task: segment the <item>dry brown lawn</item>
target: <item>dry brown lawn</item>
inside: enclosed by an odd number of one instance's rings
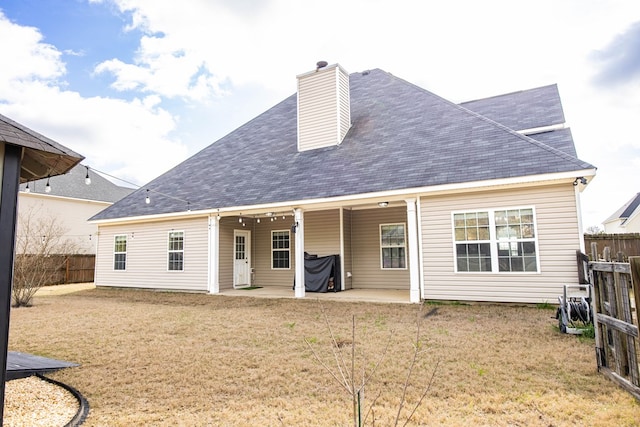
[[[356,317],[356,370],[371,368],[392,337],[385,358],[366,390],[364,401],[369,403],[379,395],[366,425],[393,426],[416,339],[416,318],[421,318],[420,356],[407,389],[407,408],[401,412],[401,426],[438,364],[432,387],[408,425],[531,426],[640,426],[640,404],[596,371],[594,341],[558,333],[551,309],[495,305],[427,305],[420,311],[418,305],[335,302],[286,299],[270,299],[107,289],[96,289],[66,295],[37,297],[34,307],[12,310],[10,349],[81,363],[81,367],[57,372],[50,377],[76,387],[89,401],[91,408],[86,426],[353,426],[350,397],[312,355],[305,337],[330,367],[334,367],[329,332],[322,313],[322,307],[350,365],[352,318]]]

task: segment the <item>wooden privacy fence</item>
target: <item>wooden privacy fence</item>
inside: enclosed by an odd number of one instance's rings
[[[632,394],[636,399],[640,400],[640,386],[639,359],[640,349],[638,345],[639,334],[638,307],[640,307],[640,257],[631,257],[629,263],[602,261],[589,261],[589,269],[591,281],[594,287],[594,299],[595,319],[594,324],[596,335],[596,355],[598,370]]]
[[[628,262],[628,257],[633,256],[640,256],[640,233],[627,233],[603,234],[584,234],[585,247],[591,249],[593,255],[593,245],[596,244],[596,253],[603,253],[605,248],[609,248],[614,258],[621,262]],[[596,256],[591,260],[597,261]]]
[[[52,255],[60,259],[51,264],[57,266],[51,269],[49,274],[50,278],[45,285],[93,282],[95,270],[95,255]]]

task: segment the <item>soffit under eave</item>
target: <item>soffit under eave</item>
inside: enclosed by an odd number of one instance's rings
[[[20,183],[21,183],[63,174],[67,172],[72,168],[82,161],[85,157],[66,154],[54,153],[26,147],[23,147],[23,152],[20,175]]]

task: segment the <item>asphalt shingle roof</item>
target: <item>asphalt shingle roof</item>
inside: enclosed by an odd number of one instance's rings
[[[188,200],[191,209],[210,209],[343,196],[382,191],[579,170],[594,167],[567,152],[522,135],[500,124],[379,69],[350,75],[352,126],[341,145],[302,152],[297,151],[297,129],[296,94],[291,96],[92,218],[106,219],[186,211]],[[148,188],[153,202],[147,205],[143,202]]]
[[[460,105],[478,113],[507,127],[517,131],[553,125],[562,124],[565,120],[557,84],[546,86],[461,103]]]
[[[617,211],[603,222],[609,222],[615,220],[621,219],[623,224],[629,217],[631,217],[638,207],[640,207],[640,193],[638,193],[635,195],[621,207]]]

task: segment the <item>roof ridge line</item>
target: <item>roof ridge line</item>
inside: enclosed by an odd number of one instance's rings
[[[520,134],[516,131],[481,114],[448,100],[445,98],[437,94],[408,81],[394,75],[384,70],[380,70],[383,72],[389,75],[389,76],[414,87],[422,91],[426,94],[439,99],[457,108],[491,124],[496,127],[513,135],[516,136],[526,142],[539,146],[540,148],[559,156],[564,159],[570,161],[583,169],[586,162],[563,151],[527,136]],[[570,129],[570,127],[566,127],[563,129]],[[541,86],[544,87],[551,86],[553,85]]]

